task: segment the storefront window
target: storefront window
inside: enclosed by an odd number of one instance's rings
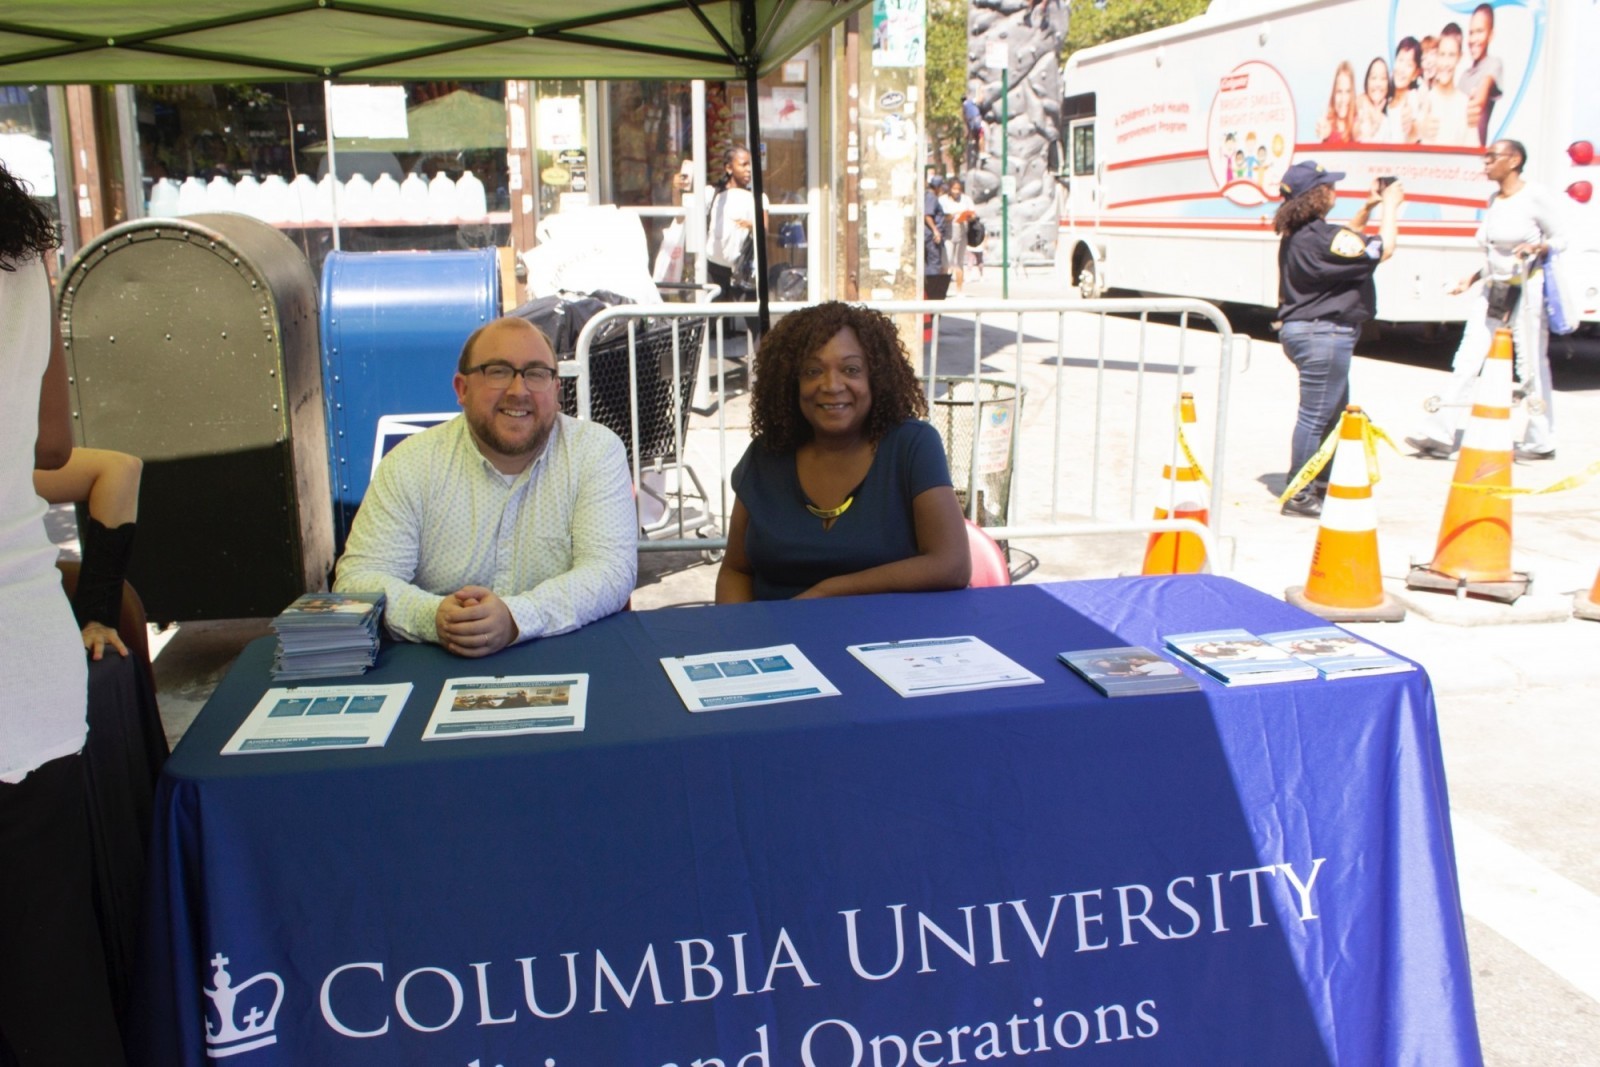
[[[53,149],[48,90],[41,86],[0,86],[0,159],[10,174],[26,185],[35,200],[51,220],[59,225],[61,218],[57,163]],[[71,186],[66,176],[61,175],[60,180]]]
[[[621,207],[639,207],[676,204],[673,181],[684,160],[692,156],[692,127],[689,84],[685,82],[614,82],[607,85],[611,138],[610,153],[611,201]]]
[[[617,82],[606,85],[610,197],[617,206],[650,209],[642,214],[650,249],[658,249],[662,232],[671,220],[671,212],[680,202],[673,182],[683,163],[693,155],[693,120],[690,85],[682,82]],[[797,67],[789,65],[761,82],[759,93],[762,123],[761,159],[765,195],[775,209],[769,218],[767,262],[776,270],[802,266],[805,256],[804,222],[777,209],[779,205],[805,206],[807,199],[807,91],[803,62]],[[706,84],[704,119],[707,145],[706,176],[713,186],[721,180],[728,150],[748,141],[748,114],[744,84],[713,82]]]
[[[535,164],[538,193],[538,215],[542,217],[557,213],[565,208],[586,206],[593,202],[586,132],[587,126],[584,83],[572,79],[535,82]]]
[[[149,215],[163,216],[222,210],[252,214],[298,240],[316,271],[332,243],[332,220],[338,215],[342,248],[357,251],[483,247],[506,243],[510,218],[503,82],[434,82],[387,86],[334,86],[334,117],[338,135],[329,151],[324,85],[318,82],[253,85],[149,85],[136,87],[134,96],[144,195]]]

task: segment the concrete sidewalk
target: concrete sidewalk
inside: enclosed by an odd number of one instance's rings
[[[1510,606],[1403,587],[1411,563],[1426,563],[1434,553],[1455,463],[1412,457],[1403,439],[1423,417],[1422,401],[1442,387],[1454,349],[1454,334],[1447,343],[1424,344],[1421,331],[1401,331],[1359,343],[1351,374],[1351,397],[1400,448],[1379,448],[1379,551],[1386,589],[1409,608],[1405,621],[1395,624],[1358,624],[1351,628],[1426,665],[1439,693],[1600,683],[1600,624],[1572,619],[1572,594],[1591,590],[1600,562],[1600,478],[1560,494],[1518,497],[1514,502],[1512,566],[1534,578],[1529,594]],[[1284,485],[1297,393],[1297,375],[1267,330],[1255,327],[1255,337],[1237,334],[1222,509],[1212,520],[1223,540],[1220,571],[1276,597],[1306,581],[1317,529],[1316,521],[1279,515],[1276,495]],[[1542,487],[1579,472],[1600,457],[1600,340],[1552,338],[1560,453],[1554,461],[1515,465],[1517,487]],[[1018,544],[1046,560],[1039,574],[1067,578],[1137,572],[1139,556],[1091,537],[1083,547],[1070,540]],[[1061,298],[1066,288],[1052,274],[1013,271],[1008,294],[1012,299]],[[949,302],[955,312],[963,299],[1000,296],[1001,273],[991,269]],[[1146,343],[1156,359],[1174,344],[1172,327],[1151,326]],[[1098,574],[1083,574],[1077,564],[1085,557]],[[1153,494],[1158,487],[1156,468],[1145,483]],[[1044,432],[1024,419],[1024,434]]]

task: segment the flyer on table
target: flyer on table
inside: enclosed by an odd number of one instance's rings
[[[901,695],[906,697],[968,691],[1016,685],[1041,684],[1043,680],[973,635],[883,642],[847,646],[847,650]]]
[[[451,678],[445,681],[422,738],[426,740],[582,731],[585,727],[588,674],[539,676]]]
[[[719,652],[680,657],[666,657],[660,660],[670,679],[689,711],[698,712],[756,704],[767,704],[839,695],[839,690],[792,644],[757,649]]]
[[[380,747],[386,743],[412,689],[411,682],[385,685],[333,686],[294,686],[269,689],[222,749],[221,754],[318,750],[322,749]]]

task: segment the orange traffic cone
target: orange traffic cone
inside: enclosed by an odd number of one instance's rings
[[[1433,560],[1427,565],[1413,567],[1406,582],[1409,588],[1442,590],[1513,602],[1528,590],[1528,576],[1511,569],[1512,507],[1510,499],[1467,487],[1511,488],[1513,463],[1510,412],[1512,404],[1512,338],[1509,329],[1497,329],[1490,352],[1479,375],[1471,413],[1462,442]]]
[[[1576,618],[1600,621],[1600,573],[1597,573],[1595,582],[1587,596],[1580,592],[1575,595],[1573,613]]]
[[[1162,474],[1166,484],[1163,500],[1167,506],[1156,505],[1154,519],[1187,518],[1207,525],[1209,517],[1203,475],[1185,449],[1175,447],[1174,452],[1182,452],[1182,465],[1175,468],[1170,464],[1164,465]],[[1141,573],[1147,575],[1198,573],[1208,569],[1204,546],[1199,537],[1188,532],[1158,532],[1150,535]],[[1196,415],[1193,394],[1181,393],[1179,409],[1180,429],[1184,439],[1193,440]]]
[[[1366,460],[1367,418],[1357,406],[1348,406],[1341,420],[1339,441],[1333,457],[1328,489],[1306,584],[1286,590],[1287,601],[1326,619],[1343,622],[1376,621],[1402,621],[1406,608],[1383,591],[1377,546],[1376,511]]]

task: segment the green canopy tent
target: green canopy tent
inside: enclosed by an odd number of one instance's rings
[[[473,0],[452,14],[434,0],[7,0],[0,10],[0,83],[55,84],[177,82],[475,80],[492,79],[743,80],[753,102],[759,80],[868,0],[611,0]],[[750,145],[760,145],[759,108],[749,107]],[[767,278],[758,271],[759,300],[766,326]],[[756,248],[766,248],[763,214],[756,212]],[[760,202],[763,176],[756,167],[753,193]]]

